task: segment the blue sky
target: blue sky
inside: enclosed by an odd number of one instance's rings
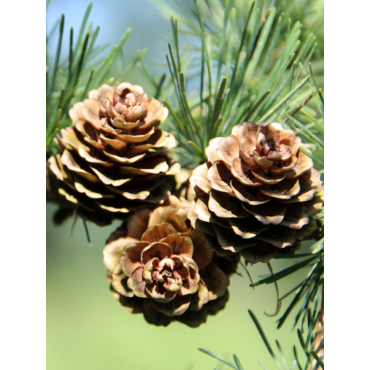
[[[146,0],[95,0],[90,15],[89,20],[93,22],[94,27],[100,25],[100,30],[97,42],[98,45],[103,45],[108,43],[113,46],[117,43],[128,28],[132,27],[132,33],[125,45],[124,50],[128,60],[134,59],[137,49],[143,50],[146,46],[149,49],[145,59],[151,72],[160,73],[164,69],[167,71],[165,56],[167,52],[167,45],[171,37],[171,32],[170,23],[163,19],[155,9],[151,3]],[[64,12],[65,16],[65,35],[64,46],[62,53],[66,54],[70,27],[73,26],[75,31],[75,40],[85,11],[91,0],[52,0],[47,13],[47,30],[49,31]]]

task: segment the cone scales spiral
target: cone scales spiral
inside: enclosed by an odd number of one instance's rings
[[[213,314],[224,307],[228,298],[229,273],[236,269],[237,259],[232,262],[225,261],[217,256],[206,244],[203,233],[190,229],[187,223],[187,218],[186,214],[189,204],[185,199],[171,195],[164,205],[152,210],[145,208],[139,210],[134,214],[115,232],[111,235],[103,252],[105,265],[108,269],[108,278],[111,283],[111,291],[116,299],[133,313],[144,313],[144,317],[149,323],[167,326],[171,321],[175,320],[183,322],[190,326],[195,327],[206,321],[208,314]]]
[[[195,169],[190,180],[197,194],[189,209],[188,216],[194,228],[205,232],[210,245],[221,255],[230,255],[240,252],[249,263],[266,262],[279,252],[291,253],[300,248],[299,239],[310,235],[316,227],[316,222],[308,218],[321,210],[323,201],[322,184],[318,171],[314,169],[312,160],[300,150],[301,140],[292,130],[284,130],[281,124],[275,123],[257,125],[250,121],[234,127],[231,135],[225,138],[220,137],[212,139],[206,149],[208,161]]]
[[[90,211],[97,210],[120,214],[128,212],[140,205],[157,204],[163,203],[167,197],[170,176],[178,172],[181,167],[168,154],[158,149],[170,149],[176,146],[175,139],[171,134],[156,128],[167,118],[168,112],[162,103],[152,98],[149,100],[141,87],[127,83],[122,83],[116,87],[103,84],[98,90],[89,91],[89,99],[75,104],[69,113],[74,126],[62,130],[57,139],[61,148],[60,153],[49,159],[50,168],[60,181],[59,193],[68,200]]]

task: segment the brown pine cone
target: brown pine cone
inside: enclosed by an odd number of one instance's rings
[[[97,90],[90,91],[89,99],[75,104],[69,113],[74,126],[62,130],[56,139],[60,146],[60,153],[49,159],[50,168],[60,182],[59,193],[69,201],[91,212],[98,211],[114,214],[126,214],[138,206],[163,203],[167,197],[167,191],[172,187],[173,175],[180,170],[180,165],[173,160],[171,156],[161,150],[176,147],[175,139],[171,134],[156,128],[167,118],[168,112],[162,103],[152,98],[148,99],[142,88],[128,83],[122,83],[118,87],[103,85]]]
[[[103,252],[105,265],[108,269],[108,279],[111,283],[111,290],[114,297],[125,307],[133,313],[144,313],[144,317],[149,323],[166,326],[174,320],[180,321],[190,326],[195,327],[206,321],[208,314],[214,314],[224,307],[228,299],[229,276],[231,268],[208,247],[205,241],[203,233],[190,229],[187,223],[186,213],[189,203],[184,199],[179,199],[171,195],[164,206],[160,206],[153,210],[143,208],[128,218],[127,225],[123,224],[108,240]],[[218,266],[226,265],[227,274]],[[235,262],[232,267],[235,270]]]
[[[225,256],[240,252],[249,263],[266,262],[281,251],[292,253],[299,248],[299,239],[307,237],[316,229],[316,223],[308,218],[321,210],[323,202],[323,188],[318,171],[314,169],[312,160],[300,150],[301,140],[292,130],[286,130],[278,123],[256,125],[250,121],[234,127],[231,135],[225,138],[220,137],[212,139],[206,149],[208,161],[195,169],[190,180],[197,195],[189,209],[188,216],[194,228],[205,232],[210,245],[221,255]]]

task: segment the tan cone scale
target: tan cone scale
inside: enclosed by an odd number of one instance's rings
[[[302,140],[291,130],[285,130],[280,123],[262,123],[258,125],[249,121],[234,127],[231,135],[225,138],[220,137],[212,139],[206,149],[208,161],[195,169],[190,180],[197,195],[189,209],[188,215],[193,227],[207,233],[210,245],[217,250],[218,254],[227,256],[236,253],[241,253],[249,263],[266,262],[279,252],[291,253],[299,248],[299,239],[308,236],[316,227],[316,223],[308,218],[321,210],[323,202],[323,188],[318,171],[314,169],[312,160],[300,150]]]
[[[224,307],[228,298],[227,290],[229,283],[228,273],[223,271],[218,265],[222,265],[215,254],[206,244],[203,233],[188,228],[186,214],[189,204],[185,199],[170,195],[165,206],[158,207],[154,210],[141,209],[128,218],[127,222],[111,235],[103,252],[104,256],[104,262],[108,270],[108,276],[114,297],[132,312],[143,312],[147,321],[156,325],[167,325],[174,320],[182,321],[191,326],[198,326],[207,319],[207,303],[218,300],[209,306],[212,312]]]
[[[180,165],[173,160],[169,154],[160,151],[160,149],[170,149],[176,146],[174,136],[157,128],[166,118],[169,112],[162,103],[153,98],[149,99],[140,86],[123,83],[117,86],[102,85],[99,89],[90,91],[88,99],[75,104],[69,112],[73,126],[62,130],[56,139],[62,148],[59,154],[49,159],[50,168],[61,182],[59,193],[68,200],[90,211],[100,210],[120,214],[128,213],[139,205],[152,204],[160,204],[165,201],[170,184],[167,180],[180,170]]]

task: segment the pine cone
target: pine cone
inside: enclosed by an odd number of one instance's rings
[[[207,314],[214,314],[224,307],[228,299],[228,293],[229,277],[218,265],[222,262],[206,244],[203,233],[188,228],[186,213],[189,203],[184,199],[179,199],[171,195],[165,206],[161,206],[153,210],[143,208],[128,218],[127,223],[122,225],[108,240],[103,252],[105,265],[108,269],[108,278],[111,283],[111,290],[114,297],[133,313],[144,313],[144,317],[149,323],[166,326],[174,320],[183,322],[190,326],[195,327],[206,321]],[[209,313],[207,307],[211,301]]]
[[[249,263],[266,262],[280,251],[292,253],[299,248],[299,239],[307,237],[316,229],[316,221],[310,222],[309,216],[319,212],[322,207],[322,185],[318,171],[314,170],[312,160],[300,150],[301,140],[292,130],[286,130],[278,123],[256,125],[250,121],[234,127],[231,135],[225,138],[220,137],[212,139],[206,149],[208,161],[195,169],[190,180],[197,194],[189,209],[188,215],[193,227],[208,234],[209,244],[221,255],[225,256],[240,252]]]
[[[127,213],[141,205],[160,204],[165,201],[174,174],[179,171],[180,165],[173,160],[169,154],[159,150],[176,147],[175,139],[171,134],[157,128],[167,117],[168,111],[160,102],[152,98],[148,100],[142,88],[128,83],[122,83],[117,87],[103,85],[97,90],[90,91],[89,99],[75,104],[69,112],[73,126],[62,130],[56,139],[60,145],[60,153],[48,160],[51,169],[60,182],[59,193],[67,199],[91,212],[98,211],[121,214]]]
[[[192,174],[192,169],[186,168],[181,168],[181,169],[175,176],[176,186],[174,194],[181,197],[186,199],[188,201],[192,201],[195,197],[196,195],[193,187],[190,183],[190,177]]]

